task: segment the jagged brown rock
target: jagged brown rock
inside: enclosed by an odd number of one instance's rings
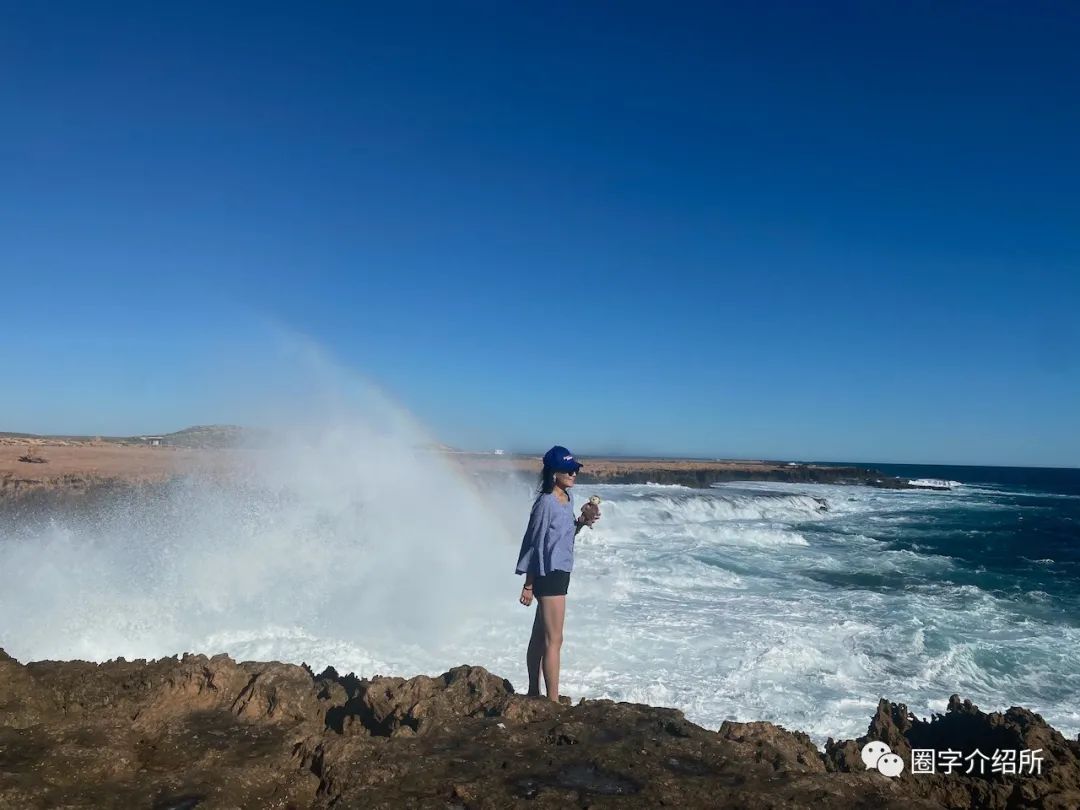
[[[1070,741],[1025,708],[987,714],[954,696],[945,715],[923,721],[910,715],[904,705],[882,700],[864,738],[828,743],[823,755],[806,735],[765,722],[726,723],[715,733],[691,723],[677,710],[595,699],[568,705],[516,694],[509,682],[476,666],[459,666],[438,677],[360,679],[328,669],[316,677],[307,667],[194,655],[151,661],[19,663],[0,651],[0,807],[299,808],[501,808],[626,807],[1061,808],[1080,806],[1080,742]],[[906,772],[895,780],[864,768],[859,753],[865,740],[885,740],[897,753],[920,747],[1043,748],[1044,764],[1041,777],[914,776]]]
[[[906,706],[882,699],[865,735],[853,741],[826,742],[825,761],[830,770],[849,772],[864,770],[859,753],[868,740],[884,741],[909,764],[912,748],[959,751],[962,757],[975,756],[976,749],[984,755],[997,750],[1038,751],[1042,761],[1040,774],[1024,779],[995,773],[975,774],[958,779],[953,775],[911,774],[906,768],[897,781],[919,790],[946,807],[970,806],[992,808],[1032,807],[1075,810],[1080,807],[1080,741],[1068,741],[1038,715],[1026,709],[1014,707],[1003,713],[983,713],[973,703],[954,694],[950,698],[945,714],[924,721],[910,714]]]

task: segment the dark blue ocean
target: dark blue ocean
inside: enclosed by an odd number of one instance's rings
[[[1016,610],[1047,621],[1080,627],[1080,469],[1030,468],[869,464],[890,475],[911,479],[941,479],[962,483],[944,502],[920,512],[908,513],[909,521],[878,534],[898,547],[947,555],[956,562],[950,579],[961,584],[969,584],[1016,604]]]

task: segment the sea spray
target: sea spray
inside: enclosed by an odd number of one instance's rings
[[[520,503],[489,497],[453,459],[435,450],[434,438],[376,387],[340,369],[303,343],[290,358],[301,363],[302,393],[276,405],[277,423],[256,446],[230,450],[228,469],[190,473],[159,486],[145,486],[122,493],[98,509],[57,514],[32,533],[0,528],[0,568],[6,580],[0,592],[0,644],[19,659],[150,657],[184,652],[264,652],[292,660],[350,646],[349,658],[360,662],[424,660],[426,649],[452,647],[454,638],[498,610],[500,596],[514,583],[509,574],[519,513],[528,509],[528,487],[513,488]],[[318,664],[349,665],[349,661],[314,660]],[[308,648],[297,648],[296,639],[307,639]]]

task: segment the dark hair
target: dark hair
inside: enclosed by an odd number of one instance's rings
[[[556,471],[549,467],[545,466],[541,473],[537,493],[537,497],[544,494],[549,494],[554,491],[555,483],[555,475]]]

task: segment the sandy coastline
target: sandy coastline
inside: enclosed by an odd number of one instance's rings
[[[0,436],[0,498],[47,492],[78,494],[102,487],[159,483],[184,474],[225,474],[252,462],[252,451],[229,448],[156,447],[103,440],[24,438]],[[651,458],[605,458],[589,457],[579,479],[583,483],[659,483],[703,487],[721,481],[754,480],[859,484],[875,486],[902,487],[903,482],[869,469],[755,460],[699,460]],[[532,456],[459,453],[444,453],[447,460],[481,476],[511,473],[534,476],[540,467],[540,459]],[[19,460],[28,455],[44,459],[41,464]]]

